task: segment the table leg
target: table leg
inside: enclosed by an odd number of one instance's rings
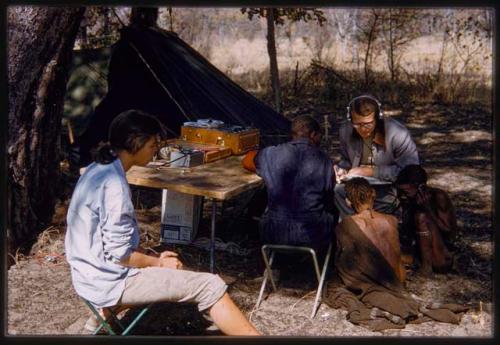
[[[212,205],[211,226],[211,233],[210,254],[210,272],[214,274],[215,264],[215,227],[216,207],[216,200],[212,198]]]

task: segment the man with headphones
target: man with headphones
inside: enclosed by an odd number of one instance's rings
[[[398,207],[397,193],[393,184],[400,170],[410,164],[420,164],[416,146],[407,128],[399,122],[391,118],[384,118],[381,103],[371,95],[361,95],[351,100],[347,107],[347,120],[340,127],[339,134],[341,161],[334,167],[338,182],[358,176],[368,177],[376,191],[375,210],[388,214],[393,214]],[[342,218],[355,212],[346,204],[346,195],[343,182],[335,185],[335,203]]]

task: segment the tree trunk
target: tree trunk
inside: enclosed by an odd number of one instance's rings
[[[395,55],[394,46],[394,40],[393,33],[394,35],[393,20],[392,11],[393,10],[389,9],[389,42],[390,46],[389,51],[389,67],[391,76],[390,93],[389,98],[392,103],[396,103],[399,94],[397,91],[397,87],[395,83],[396,81],[396,71],[394,53]]]
[[[294,96],[297,96],[298,90],[298,75],[299,65],[299,61],[297,61],[296,64],[294,80]]]
[[[368,37],[368,41],[367,46],[364,62],[365,82],[366,85],[370,84],[369,83],[369,62],[371,55],[371,47],[374,39],[376,28],[377,23],[379,15],[375,12],[373,12],[373,20]]]
[[[130,19],[130,26],[147,27],[153,27],[157,26],[158,12],[159,12],[158,7],[133,7],[131,12]]]
[[[443,32],[443,37],[441,51],[438,67],[436,75],[436,84],[440,84],[443,74],[443,70],[445,55],[446,54],[447,42],[448,35],[446,31]]]
[[[277,62],[277,58],[275,38],[274,10],[274,9],[270,7],[267,11],[267,17],[266,15],[267,23],[267,48],[270,60],[270,65],[271,83],[275,105],[275,109],[279,114],[281,111],[281,98],[278,66]]]
[[[169,18],[169,23],[170,31],[174,32],[173,27],[173,11],[172,7],[168,7],[167,10],[168,8]]]
[[[393,34],[393,30],[392,23],[393,25],[392,14],[392,10],[389,10],[389,27],[390,55],[390,60],[389,64],[390,68],[391,78],[392,83],[396,82],[395,81],[395,75],[394,54],[394,47]]]
[[[8,199],[7,237],[10,252],[32,240],[50,221],[53,214],[57,194],[60,190],[59,154],[60,146],[61,120],[69,66],[71,61],[73,45],[85,8],[81,7],[28,7],[14,6],[8,8],[8,85],[9,91],[8,134]]]

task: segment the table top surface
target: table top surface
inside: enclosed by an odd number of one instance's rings
[[[127,171],[127,179],[130,184],[146,187],[173,190],[178,192],[201,196],[221,200],[229,199],[247,190],[254,188],[263,184],[262,179],[257,175],[243,168],[241,163],[243,156],[230,156],[230,157],[213,162],[189,168],[148,166],[144,167],[134,166]]]

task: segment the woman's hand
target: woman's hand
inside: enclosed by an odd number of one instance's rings
[[[164,267],[176,269],[182,269],[183,265],[181,261],[178,258],[178,254],[174,252],[170,251],[165,251],[160,254],[160,255],[158,259],[159,265],[160,267]]]

